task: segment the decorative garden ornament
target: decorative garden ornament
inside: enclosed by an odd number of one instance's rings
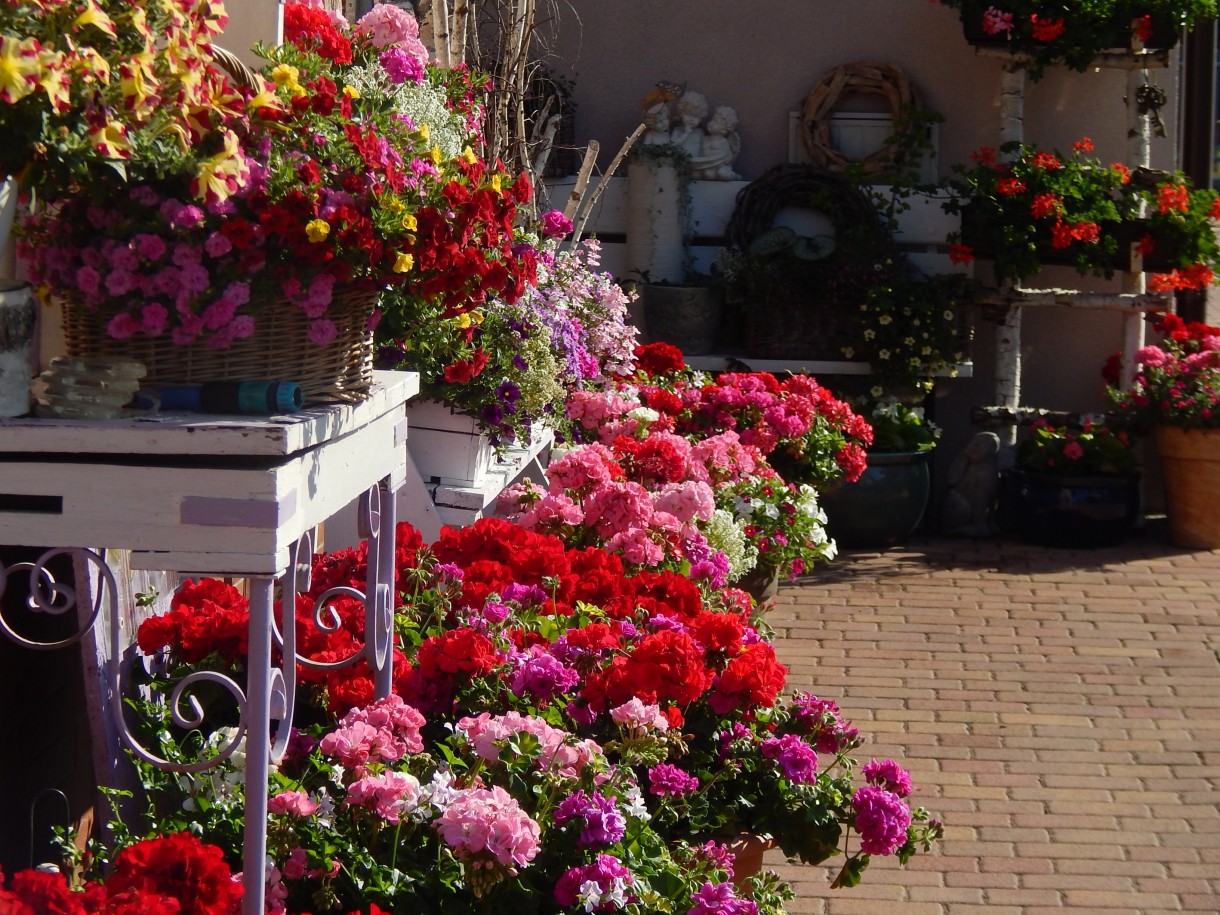
[[[709,105],[705,96],[695,91],[687,91],[681,95],[676,104],[678,121],[670,133],[668,142],[680,147],[693,158],[701,156],[705,132],[702,125],[709,113]]]
[[[739,120],[736,110],[727,106],[718,106],[706,126],[706,132],[701,142],[700,153],[692,162],[694,177],[706,180],[739,180],[741,176],[733,168],[741,147],[740,137],[736,130]]]

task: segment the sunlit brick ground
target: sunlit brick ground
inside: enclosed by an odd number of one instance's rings
[[[830,891],[830,866],[787,866],[775,851],[766,860],[798,889],[789,912],[823,915],[1039,915],[1066,910],[1083,915],[1149,915],[1182,911],[1220,913],[1220,553],[1182,551],[1145,534],[1118,548],[1098,551],[1050,550],[1007,541],[923,540],[881,553],[849,552],[808,580],[782,588],[770,618],[794,687],[839,700],[845,714],[873,739],[857,756],[903,760],[922,789],[917,801],[942,816],[948,831],[938,853],[917,858],[903,871],[893,860],[877,859],[855,890]]]

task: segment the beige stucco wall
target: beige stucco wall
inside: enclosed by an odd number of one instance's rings
[[[604,163],[639,121],[641,97],[659,80],[674,80],[704,93],[713,104],[730,104],[741,113],[743,149],[738,168],[750,179],[787,156],[787,111],[797,110],[817,77],[828,68],[852,61],[869,60],[899,65],[918,87],[928,107],[946,116],[941,129],[941,166],[965,159],[973,148],[998,142],[1000,61],[979,55],[964,42],[955,11],[921,0],[758,0],[744,5],[709,0],[667,0],[662,4],[640,0],[570,0],[571,10],[561,9],[556,65],[575,76],[578,139],[597,138],[602,144]],[[1126,158],[1125,73],[1113,70],[1080,74],[1056,69],[1028,89],[1026,139],[1040,144],[1066,146],[1084,133],[1092,137],[1102,158]],[[1169,165],[1175,156],[1171,139],[1154,141],[1154,164]],[[1157,71],[1154,79],[1172,94],[1172,71]],[[1175,132],[1171,116],[1165,120],[1171,138]]]
[[[1001,61],[980,55],[964,42],[955,11],[921,0],[756,0],[746,4],[688,0],[570,0],[571,9],[562,9],[556,64],[575,78],[577,142],[596,139],[601,143],[603,167],[639,121],[641,97],[660,79],[684,83],[708,96],[712,104],[729,104],[740,112],[743,149],[737,167],[748,180],[788,158],[788,111],[798,110],[811,85],[825,69],[852,61],[869,60],[899,65],[917,85],[927,107],[941,114],[939,167],[942,174],[979,146],[998,144]],[[1023,348],[1026,360],[1023,403],[1057,409],[1099,410],[1105,407],[1098,374],[1105,357],[1122,347],[1122,322],[1115,314],[1079,313],[1057,309],[1028,314]],[[1127,73],[1116,69],[1076,73],[1058,68],[1027,88],[1026,141],[1065,149],[1083,134],[1092,138],[1103,161],[1129,160],[1125,100]],[[980,328],[976,350],[979,378],[972,382],[947,382],[945,409],[957,415],[990,400],[991,327]],[[1174,104],[1177,73],[1175,68],[1153,71],[1153,78],[1172,99],[1163,112],[1168,138],[1152,140],[1153,165],[1172,168],[1176,158]],[[1059,278],[1064,285],[1082,282],[1071,274]]]

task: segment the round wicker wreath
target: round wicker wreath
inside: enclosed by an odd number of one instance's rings
[[[920,106],[915,88],[903,71],[896,66],[866,62],[856,62],[838,66],[824,73],[817,81],[805,100],[801,115],[802,141],[813,164],[834,171],[842,171],[852,165],[859,166],[867,176],[883,173],[900,163],[906,143],[899,136],[876,152],[860,160],[851,159],[833,146],[830,131],[830,119],[841,99],[847,95],[858,93],[881,95],[887,100],[894,125],[900,125],[904,109]]]
[[[837,228],[849,225],[873,227],[881,238],[881,227],[875,207],[858,187],[839,175],[815,166],[800,164],[787,164],[774,167],[738,192],[733,213],[726,228],[726,237],[730,246],[745,252],[754,240],[771,228],[779,211],[787,206],[813,209],[813,201],[819,199],[825,202],[825,214],[833,220]]]

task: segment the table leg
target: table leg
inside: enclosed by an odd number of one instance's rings
[[[264,915],[265,895],[265,866],[267,843],[267,788],[270,768],[272,603],[274,578],[250,578],[248,663],[246,730],[245,811],[243,869],[244,895],[242,909],[243,915]]]
[[[392,690],[393,672],[393,658],[396,562],[396,494],[390,486],[390,481],[387,477],[379,486],[381,498],[380,534],[377,546],[380,552],[379,579],[375,584],[382,630],[385,634],[385,649],[384,662],[375,675],[375,695],[380,698],[389,695]]]

